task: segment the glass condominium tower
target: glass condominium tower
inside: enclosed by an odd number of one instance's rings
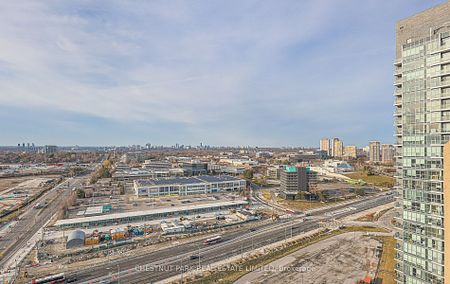
[[[396,206],[398,213],[396,220],[396,260],[395,275],[397,283],[426,284],[450,284],[450,193],[450,143],[446,145],[450,138],[450,2],[445,3],[400,21],[396,24],[396,59],[394,63],[395,112],[394,117],[396,148]]]

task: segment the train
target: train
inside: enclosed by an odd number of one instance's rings
[[[66,278],[64,273],[60,273],[58,274],[52,275],[37,279],[33,279],[31,282],[31,284],[51,284],[62,283],[66,283]]]
[[[204,245],[206,245],[215,244],[222,241],[223,237],[219,235],[211,238],[209,238],[203,241]]]

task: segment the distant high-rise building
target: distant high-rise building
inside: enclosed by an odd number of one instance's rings
[[[327,155],[330,156],[331,156],[330,149],[330,140],[327,138],[322,138],[320,141],[320,150],[322,151],[326,151]]]
[[[382,144],[381,147],[381,162],[384,163],[389,163],[393,162],[394,156],[394,149],[393,145],[389,144]]]
[[[57,152],[57,146],[53,145],[45,145],[43,149],[43,152],[46,154],[52,154]]]
[[[381,145],[379,141],[373,141],[369,142],[369,160],[372,162],[380,162],[381,156],[380,149],[380,145]]]
[[[344,157],[351,158],[356,158],[357,156],[357,147],[353,145],[349,145],[344,147]]]
[[[332,156],[338,158],[339,158],[343,157],[344,151],[344,146],[342,141],[337,138],[333,138],[332,145]]]
[[[395,129],[396,186],[398,197],[396,204],[398,214],[396,232],[397,243],[395,257],[397,262],[395,267],[397,283],[432,284],[450,284],[450,146],[449,142],[450,120],[450,3],[447,1],[437,6],[398,22],[396,26],[396,58],[394,64]]]

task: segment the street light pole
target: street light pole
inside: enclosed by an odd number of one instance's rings
[[[120,267],[118,263],[117,266],[118,272],[117,276],[118,284],[120,284]]]
[[[181,257],[181,284],[183,284],[183,271],[184,273],[183,264],[183,257]]]
[[[200,248],[200,244],[196,244],[198,245],[198,268],[201,269],[201,263]]]

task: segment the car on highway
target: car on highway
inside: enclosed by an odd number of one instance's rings
[[[192,260],[198,259],[200,257],[197,255],[191,255],[190,258]]]

